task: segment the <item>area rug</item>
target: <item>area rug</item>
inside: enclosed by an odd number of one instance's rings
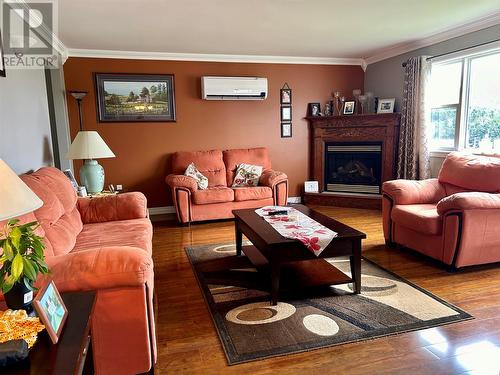
[[[323,287],[306,290],[295,290],[282,292],[277,306],[270,305],[267,280],[263,273],[256,270],[245,256],[237,257],[234,244],[214,244],[186,248],[187,253],[208,306],[227,358],[229,365],[275,356],[295,353],[437,326],[473,318],[468,313],[446,302],[427,291],[363,258],[362,263],[362,293],[354,296],[350,284]],[[349,259],[331,258],[328,262],[350,276]]]

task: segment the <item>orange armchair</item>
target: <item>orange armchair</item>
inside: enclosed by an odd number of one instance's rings
[[[438,178],[420,181],[400,180],[389,181],[383,184],[383,199],[382,203],[384,236],[388,245],[398,244],[417,251],[442,262],[452,269],[473,265],[500,262],[500,165],[500,158],[471,155],[455,152],[449,154],[442,165]]]

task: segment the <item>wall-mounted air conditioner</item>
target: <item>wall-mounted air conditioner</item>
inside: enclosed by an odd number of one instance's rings
[[[251,77],[225,77],[205,76],[201,78],[201,83],[202,99],[209,100],[262,100],[266,99],[268,90],[267,78]]]

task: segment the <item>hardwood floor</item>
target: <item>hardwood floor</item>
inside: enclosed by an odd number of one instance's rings
[[[455,324],[303,353],[232,366],[228,366],[215,329],[184,250],[184,246],[234,241],[234,225],[232,221],[219,222],[180,227],[173,222],[160,222],[154,224],[153,254],[155,265],[155,287],[159,307],[157,324],[158,342],[158,361],[156,372],[160,374],[331,374],[458,374],[465,373],[498,375],[500,370],[500,268],[496,266],[479,267],[455,273],[447,273],[443,267],[427,259],[407,251],[390,249],[385,246],[382,232],[380,212],[360,209],[329,207],[315,207],[321,212],[340,220],[366,233],[368,238],[363,242],[363,255],[369,259],[428,290],[472,314],[476,319]]]

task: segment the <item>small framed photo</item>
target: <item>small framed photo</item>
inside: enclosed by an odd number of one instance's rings
[[[308,106],[308,116],[320,116],[321,114],[321,108],[320,103],[309,103]]]
[[[281,137],[284,138],[291,138],[292,136],[292,123],[281,123]]]
[[[78,184],[71,170],[69,169],[67,169],[62,172],[67,176],[70,181],[72,185],[76,192],[77,190],[78,192]]]
[[[304,184],[304,192],[314,193],[318,193],[319,191],[319,185],[318,181],[305,181]]]
[[[292,120],[292,110],[291,106],[282,106],[281,109],[281,121],[283,122],[287,122]]]
[[[280,103],[283,104],[291,104],[292,100],[292,93],[291,89],[282,88],[281,90],[280,88]]]
[[[45,326],[48,333],[53,344],[57,344],[68,315],[67,309],[53,281],[50,281],[46,286],[39,291],[33,302],[33,304],[40,319]]]
[[[377,113],[392,113],[394,112],[395,98],[390,98],[388,99],[380,99],[378,102]]]
[[[346,115],[350,115],[354,114],[355,108],[355,101],[347,101],[344,103],[343,114]]]

